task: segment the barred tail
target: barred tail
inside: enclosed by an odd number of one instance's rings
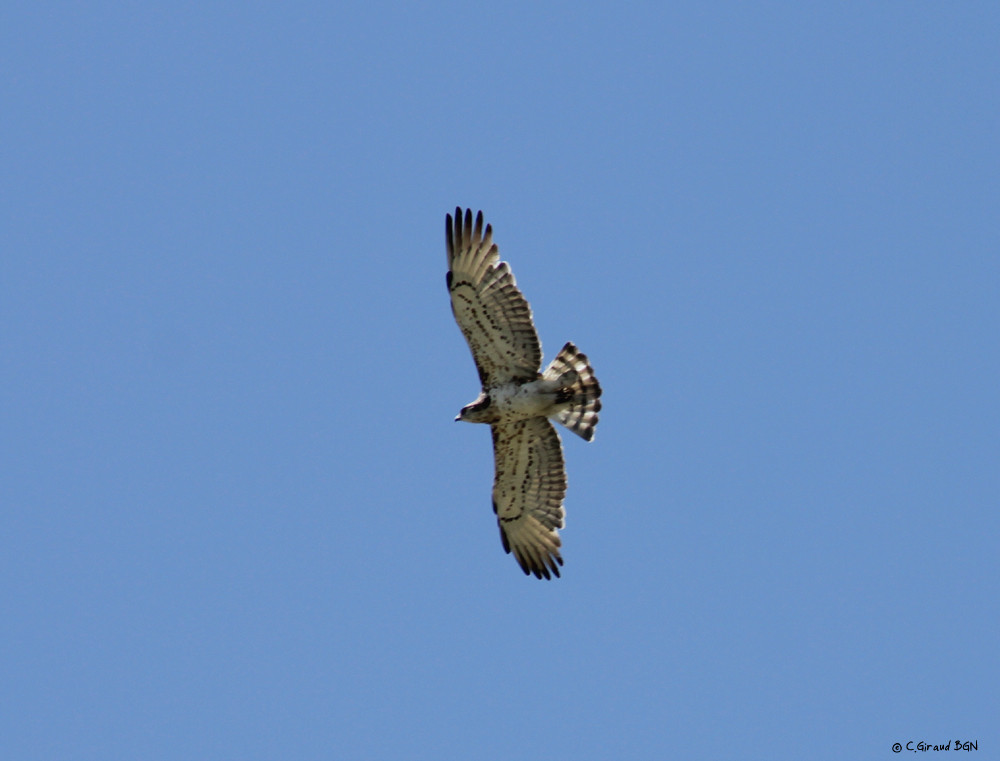
[[[543,379],[558,381],[560,386],[556,402],[558,411],[551,417],[589,442],[593,438],[601,405],[600,398],[602,390],[586,355],[580,352],[573,343],[569,342],[561,350],[543,374]]]

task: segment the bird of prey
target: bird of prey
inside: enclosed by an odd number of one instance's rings
[[[587,357],[572,343],[566,343],[546,370],[542,373],[542,352],[529,305],[518,288],[508,263],[500,260],[490,224],[484,228],[481,210],[473,220],[472,211],[457,208],[454,217],[446,215],[447,281],[453,314],[469,345],[483,386],[478,399],[463,408],[455,420],[491,425],[495,460],[493,508],[498,520],[503,548],[514,556],[525,574],[548,579],[560,575],[561,558],[558,530],[563,528],[566,479],[561,442],[550,417],[588,441],[592,440],[601,407],[601,388]]]

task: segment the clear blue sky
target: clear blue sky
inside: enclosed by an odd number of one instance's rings
[[[893,742],[977,740],[980,758],[1000,758],[1000,179],[1000,5],[968,1],[804,3],[6,3],[0,22],[0,449],[0,758],[114,761],[218,759],[891,759]],[[606,393],[595,442],[563,436],[569,476],[562,580],[527,579],[503,552],[490,506],[492,458],[488,428],[452,422],[478,391],[476,371],[447,305],[443,217],[457,205],[483,210],[532,307],[547,359],[568,339],[590,355]]]

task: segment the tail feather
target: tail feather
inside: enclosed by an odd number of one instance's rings
[[[559,389],[556,401],[558,411],[552,417],[558,422],[588,441],[593,439],[601,405],[600,398],[602,390],[586,355],[580,352],[574,344],[569,342],[561,350],[543,374],[544,380],[558,381]]]

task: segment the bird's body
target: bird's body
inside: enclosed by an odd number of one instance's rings
[[[534,381],[522,383],[512,382],[492,387],[484,391],[477,400],[465,408],[457,419],[468,422],[495,423],[549,415],[557,403],[558,397],[558,389],[553,381],[539,379]]]
[[[468,342],[479,372],[482,388],[479,398],[462,409],[456,420],[491,425],[496,465],[493,499],[505,551],[513,552],[523,571],[539,578],[558,576],[561,563],[559,529],[563,527],[566,481],[561,442],[549,419],[556,420],[588,441],[593,438],[600,408],[601,389],[587,358],[571,342],[565,345],[545,372],[541,373],[541,346],[533,324],[530,308],[517,286],[508,264],[501,261],[488,224],[484,231],[481,211],[473,222],[471,210],[456,209],[455,219],[447,215],[448,284],[453,313]]]

